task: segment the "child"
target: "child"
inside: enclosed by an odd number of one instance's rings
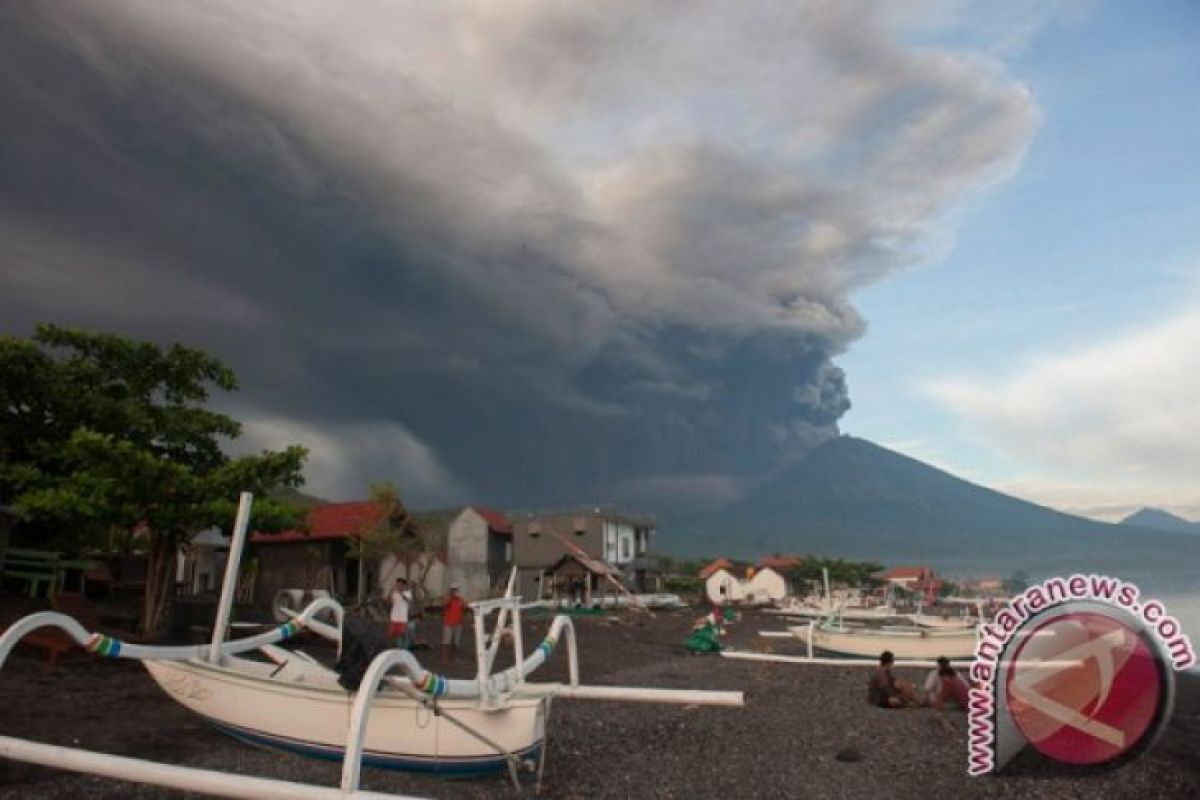
[[[443,608],[443,623],[442,652],[443,658],[451,658],[456,657],[458,648],[461,643],[463,618],[466,607],[465,602],[459,593],[457,585],[450,585],[449,594]]]

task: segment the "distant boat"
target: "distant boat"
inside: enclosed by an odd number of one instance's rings
[[[798,601],[792,598],[790,602],[774,609],[770,609],[765,613],[798,618],[823,618],[832,616],[851,621],[882,621],[899,618],[903,616],[890,604],[878,606],[852,606],[841,604],[832,604],[824,602],[808,602]]]
[[[920,627],[938,630],[949,630],[969,628],[973,628],[985,619],[984,602],[980,599],[965,600],[957,598],[950,598],[943,601],[954,604],[964,605],[970,604],[976,606],[974,615],[964,607],[959,609],[959,613],[953,614],[948,613],[932,614],[924,612],[920,606],[915,613],[904,616],[913,623]]]
[[[979,622],[979,618],[958,616],[936,615],[919,612],[905,616],[918,627],[940,630],[973,629]]]
[[[974,655],[976,643],[975,629],[936,630],[897,626],[878,628],[852,627],[825,622],[789,627],[790,632],[813,647],[836,655],[863,658],[878,658],[883,651],[891,651],[897,659],[933,659],[942,656],[952,659],[967,659]]]

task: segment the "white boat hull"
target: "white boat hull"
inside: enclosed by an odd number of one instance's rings
[[[974,618],[932,615],[928,614],[913,614],[908,617],[913,623],[921,627],[939,630],[960,630],[973,629],[978,624],[978,620]]]
[[[834,616],[851,621],[884,621],[901,617],[893,608],[884,606],[878,607],[855,607],[836,609],[830,609],[817,606],[793,605],[765,611],[768,613],[783,616],[802,618],[818,618]]]
[[[850,630],[812,626],[812,647],[841,656],[877,659],[883,651],[891,651],[897,659],[935,659],[942,656],[952,659],[966,659],[974,656],[976,641],[975,631],[946,631],[924,630],[900,631],[861,629]],[[810,630],[809,626],[796,626],[788,629],[804,641],[808,641]]]
[[[320,675],[310,676],[318,685],[306,684],[303,679],[279,680],[267,676],[276,666],[242,660],[235,670],[198,661],[143,661],[154,680],[172,697],[225,732],[247,742],[331,760],[342,760],[355,695]],[[505,769],[507,760],[492,747],[435,714],[414,699],[384,687],[371,707],[364,743],[364,765],[457,774],[474,774]],[[482,708],[477,700],[438,699],[438,707],[515,755],[533,757],[540,747],[545,733],[545,702],[541,696],[507,697],[497,709]],[[265,674],[246,674],[247,664]]]

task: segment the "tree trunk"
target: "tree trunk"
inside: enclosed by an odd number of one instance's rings
[[[173,577],[176,538],[174,534],[152,533],[151,551],[147,570],[142,619],[142,633],[147,636],[154,636],[161,626],[169,600]]]

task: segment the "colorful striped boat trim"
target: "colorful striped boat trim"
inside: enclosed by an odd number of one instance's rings
[[[119,656],[121,650],[122,644],[119,640],[100,633],[93,633],[85,645],[85,648],[90,652],[103,656],[115,658]]]
[[[431,672],[427,671],[420,681],[417,688],[424,693],[434,697],[440,697],[446,694],[448,687],[446,678]]]
[[[544,658],[548,659],[557,643],[557,639],[551,636],[547,636],[538,646],[538,650],[543,653]]]

